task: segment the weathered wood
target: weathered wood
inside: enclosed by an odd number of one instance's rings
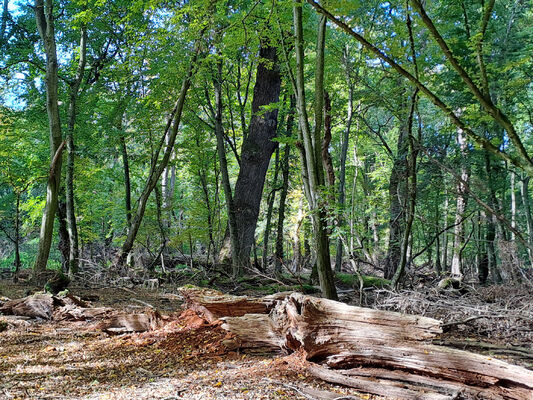
[[[21,299],[17,299],[6,302],[0,309],[0,314],[11,315],[25,316],[33,318],[51,319],[53,314],[54,306],[54,297],[49,294],[36,294]]]
[[[235,347],[289,352],[303,350],[310,363],[309,371],[314,375],[328,381],[353,387],[366,392],[397,399],[441,399],[464,398],[515,399],[531,400],[533,391],[533,372],[489,357],[450,348],[429,344],[442,330],[442,322],[429,318],[350,306],[334,301],[315,298],[297,293],[281,294],[258,299],[244,296],[229,296],[215,291],[189,288],[189,292],[182,292],[187,301],[187,306],[204,313],[212,320],[217,317],[223,321],[222,327],[232,333],[234,338],[229,345]],[[318,366],[315,362],[324,362],[328,367]]]
[[[273,295],[260,298],[253,298],[246,296],[236,296],[224,294],[218,291],[190,286],[180,288],[179,291],[183,297],[187,307],[204,315],[208,321],[212,322],[222,317],[231,316],[241,316],[252,313],[263,314],[268,314],[278,300],[286,297],[289,293],[280,293]]]
[[[98,328],[110,334],[119,334],[133,332],[142,332],[155,329],[161,326],[163,322],[161,315],[156,310],[148,309],[145,313],[139,314],[123,314],[117,315],[101,323]]]
[[[456,396],[443,394],[433,391],[429,391],[421,392],[412,388],[401,387],[393,382],[382,381],[373,377],[368,378],[347,376],[337,371],[328,369],[315,364],[308,367],[308,371],[313,375],[325,381],[346,386],[351,387],[364,392],[378,395],[393,399],[399,399],[437,400],[447,400],[459,398]]]
[[[234,316],[221,318],[224,322],[223,328],[235,334],[241,340],[243,347],[266,346],[277,347],[288,350],[296,350],[303,346],[310,360],[322,359],[359,346],[363,342],[371,343],[375,346],[384,343],[433,339],[440,331],[441,321],[419,316],[403,315],[399,313],[352,306],[326,299],[320,299],[296,293],[289,294],[284,294],[285,299],[277,301],[276,307],[272,307],[268,317],[250,314],[238,318]],[[253,299],[254,304],[260,303],[261,299]],[[238,304],[242,304],[245,299],[241,297]],[[241,306],[241,310],[246,308]]]
[[[74,305],[66,305],[59,308],[54,312],[54,320],[66,320],[81,321],[97,319],[101,319],[106,317],[110,315],[113,311],[113,309],[105,307],[93,308],[87,308],[81,307]]]

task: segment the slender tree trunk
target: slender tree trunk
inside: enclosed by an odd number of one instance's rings
[[[249,127],[249,132],[242,145],[240,170],[235,187],[234,202],[236,220],[239,267],[249,266],[250,252],[254,242],[254,238],[266,174],[272,154],[279,144],[271,140],[276,136],[277,127],[278,109],[269,110],[265,111],[263,107],[278,103],[281,86],[281,79],[276,48],[265,43],[261,45],[259,53],[260,61],[257,68],[256,78],[252,103],[252,115]]]
[[[391,279],[394,275],[400,263],[402,248],[401,243],[404,235],[405,221],[406,190],[405,183],[407,179],[407,167],[408,145],[409,142],[407,121],[401,123],[397,143],[397,152],[393,162],[389,183],[389,213],[390,217],[389,222],[389,240],[387,253],[384,264],[384,279]]]
[[[467,148],[466,137],[463,131],[459,128],[457,138],[461,153],[461,180],[457,184],[457,197],[455,221],[453,255],[451,269],[451,276],[462,279],[463,275],[463,270],[461,254],[464,242],[464,216],[466,211],[467,199],[466,183],[469,181],[469,174],[467,164]]]
[[[281,273],[283,260],[284,260],[283,239],[283,233],[285,214],[287,193],[288,193],[290,165],[289,163],[290,159],[290,146],[287,142],[285,145],[282,163],[282,179],[283,181],[280,196],[279,210],[278,214],[277,231],[275,254],[275,269],[276,273]],[[295,103],[295,99],[294,95],[291,95],[289,113],[287,117],[286,133],[286,137],[291,138],[294,121]]]
[[[122,248],[121,253],[117,262],[118,265],[123,265],[131,251],[133,247],[133,244],[141,224],[150,194],[158,183],[163,171],[167,166],[175,143],[188,90],[191,84],[192,77],[199,51],[199,44],[197,41],[196,50],[191,60],[187,74],[183,80],[179,95],[174,108],[169,119],[163,136],[159,146],[156,150],[154,157],[154,162],[151,168],[150,174],[142,192],[139,198],[137,208],[132,216],[130,229]],[[163,146],[166,133],[169,129],[171,133],[169,143],[165,146],[163,156],[158,165],[157,163],[158,157]]]
[[[516,189],[515,185],[516,179],[516,175],[514,171],[510,171],[510,180],[511,202],[511,226],[513,229],[510,234],[511,240],[511,241],[515,241],[515,233],[512,231],[517,228],[516,227],[516,216],[517,212],[516,197]]]
[[[50,156],[50,171],[48,176],[46,202],[43,214],[39,239],[39,247],[34,266],[34,273],[39,281],[39,276],[46,268],[52,242],[53,226],[58,204],[58,195],[60,183],[62,162],[61,155],[63,148],[58,99],[58,65],[56,49],[52,0],[36,0],[34,9],[38,30],[43,43],[46,57],[46,103],[49,126]]]
[[[125,193],[124,202],[125,200],[126,219],[128,231],[129,234],[131,227],[131,214],[132,210],[131,197],[130,169],[129,168],[129,160],[127,151],[126,140],[123,134],[120,137],[121,150],[122,156],[123,165],[124,181]]]
[[[63,190],[61,190],[60,199],[58,200],[57,217],[59,227],[58,231],[59,239],[58,248],[61,254],[62,263],[61,264],[63,271],[68,272],[68,268],[70,256],[70,250],[69,239],[68,226],[66,216],[66,203],[63,197]]]
[[[488,262],[490,274],[494,283],[501,283],[501,277],[497,262],[495,241],[496,239],[496,217],[492,214],[487,217],[486,239],[488,258]],[[491,163],[491,157],[489,153],[485,152],[485,165],[489,190],[489,206],[496,211],[498,208],[496,193],[494,189],[494,184],[493,169]]]
[[[278,178],[280,166],[280,158],[279,145],[275,152],[275,159],[274,176],[272,180],[271,190],[267,199],[267,213],[266,218],[264,235],[261,267],[263,271],[266,271],[267,266],[268,262],[268,252],[269,236],[270,236],[272,216],[275,199],[275,195],[277,191]]]
[[[532,236],[533,232],[533,220],[531,215],[531,211],[528,184],[529,186],[530,177],[524,177],[521,182],[521,192],[522,202],[524,206],[524,212],[526,217],[527,227],[527,240],[530,246],[527,249],[529,260],[532,267],[533,265],[533,252],[530,247],[533,247],[533,240]]]
[[[317,51],[315,77],[315,128],[313,134],[310,129],[306,106],[304,78],[304,48],[302,18],[302,4],[295,0],[293,8],[295,34],[296,64],[296,76],[295,89],[297,100],[297,107],[300,125],[302,133],[305,162],[303,176],[308,181],[306,195],[310,207],[314,233],[314,241],[317,258],[317,270],[322,294],[327,298],[337,300],[337,295],[331,265],[330,252],[324,201],[321,187],[324,183],[324,174],[321,159],[321,136],[323,127],[324,55],[326,28],[326,16],[320,16],[319,28],[317,39]]]
[[[79,48],[79,61],[75,79],[70,86],[68,114],[68,121],[66,139],[67,154],[66,183],[66,216],[68,231],[69,247],[68,273],[71,278],[78,272],[79,264],[79,246],[77,225],[75,214],[74,191],[74,166],[75,154],[74,135],[77,112],[77,102],[80,86],[84,76],[84,71],[86,63],[86,58],[87,36],[86,28],[83,24],[81,28],[81,36]]]
[[[416,165],[418,150],[415,146],[415,139],[412,132],[413,122],[417,101],[418,89],[415,89],[411,101],[411,105],[407,121],[408,138],[409,148],[409,157],[407,161],[407,168],[408,172],[407,177],[407,195],[408,203],[406,209],[406,220],[403,234],[401,255],[400,262],[396,270],[392,279],[391,285],[396,287],[401,279],[407,264],[408,259],[411,259],[412,245],[412,239],[411,230],[414,219],[417,193],[417,174]]]
[[[344,221],[345,189],[346,173],[346,163],[350,133],[353,117],[353,85],[351,79],[351,65],[349,59],[348,49],[347,46],[344,50],[344,55],[346,74],[346,79],[348,86],[348,96],[347,117],[346,126],[343,133],[341,146],[339,179],[338,194],[338,202],[340,211],[338,219],[339,229],[343,229]],[[343,247],[342,238],[338,238],[336,245],[336,251],[335,270],[340,272],[342,267],[343,251]]]
[[[441,274],[448,271],[448,234],[446,230],[443,235],[442,248]],[[447,227],[448,221],[448,214],[449,200],[446,182],[443,175],[443,184],[445,189],[444,196],[444,209],[443,224],[443,228]]]
[[[20,192],[16,192],[15,228],[14,244],[15,246],[15,258],[14,262],[15,268],[15,277],[17,277],[21,267],[20,250],[20,200],[21,194]]]
[[[215,133],[217,141],[217,149],[219,158],[220,168],[228,216],[228,223],[230,240],[233,275],[237,277],[240,273],[240,267],[238,259],[238,249],[237,234],[238,230],[236,220],[235,208],[231,185],[229,177],[226,154],[224,142],[224,136],[222,118],[223,113],[222,94],[222,61],[217,62],[217,74],[214,80],[215,104]]]

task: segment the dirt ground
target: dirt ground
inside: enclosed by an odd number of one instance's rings
[[[132,312],[143,308],[142,302],[151,304],[174,320],[157,331],[111,336],[98,329],[98,321],[72,322],[63,321],[9,320],[9,328],[0,334],[0,399],[85,399],[89,400],[120,399],[362,399],[375,398],[348,389],[318,381],[306,375],[302,359],[299,355],[244,354],[228,351],[222,344],[225,332],[217,326],[208,325],[189,316],[178,318],[180,303],[176,295],[136,289],[116,288],[87,289],[72,288],[71,293],[81,297],[89,295],[98,296],[92,306],[107,306]],[[18,298],[24,296],[28,288],[0,280],[0,297]]]

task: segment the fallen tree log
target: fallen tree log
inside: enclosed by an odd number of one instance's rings
[[[337,302],[294,293],[258,298],[226,295],[210,290],[186,288],[181,290],[188,307],[204,314],[211,321],[216,317],[223,321],[222,327],[233,334],[234,339],[228,343],[228,347],[288,352],[303,350],[309,363],[309,372],[324,380],[353,387],[361,391],[401,399],[441,399],[464,398],[517,399],[531,400],[533,391],[533,372],[526,369],[484,356],[428,343],[442,332],[442,322],[434,319],[385,311],[350,306]]]
[[[28,317],[33,318],[52,319],[54,308],[54,297],[49,294],[37,294],[20,299],[11,300],[5,303],[0,309],[0,314],[9,315],[25,316]]]

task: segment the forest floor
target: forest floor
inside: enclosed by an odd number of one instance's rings
[[[221,343],[226,334],[218,325],[208,325],[204,321],[189,315],[179,316],[180,303],[174,296],[147,290],[118,288],[90,289],[71,288],[71,292],[82,297],[86,295],[99,296],[92,306],[107,306],[132,312],[139,311],[139,305],[132,298],[154,305],[174,321],[160,329],[148,332],[111,336],[98,329],[98,322],[11,320],[10,328],[0,334],[0,399],[85,399],[89,400],[120,399],[327,399],[346,398],[372,398],[366,395],[359,395],[354,390],[328,384],[308,376],[299,355],[286,356],[267,354],[243,354],[227,350]],[[0,281],[0,296],[15,298],[23,297],[27,287],[14,285],[7,281]]]
[[[143,311],[142,302],[151,304],[171,321],[159,329],[147,332],[110,336],[98,328],[98,321],[68,321],[10,320],[9,328],[0,334],[0,399],[129,399],[378,399],[350,389],[325,383],[307,375],[305,362],[300,355],[245,354],[227,350],[222,342],[226,334],[217,324],[212,325],[188,312],[181,313],[179,297],[170,290],[150,291],[138,288],[109,288],[90,289],[73,287],[71,293],[81,297],[94,296],[93,307],[105,306],[131,313]],[[441,294],[430,289],[395,293],[383,290],[367,291],[362,298],[364,305],[439,318],[446,322],[465,322],[456,325],[440,339],[460,343],[469,350],[488,351],[491,355],[533,369],[533,313],[532,290],[523,288],[481,288],[470,294]],[[24,297],[27,287],[0,280],[0,295],[13,299]],[[353,294],[343,294],[345,301],[358,304],[360,297]],[[491,349],[464,345],[470,342],[497,346]]]

